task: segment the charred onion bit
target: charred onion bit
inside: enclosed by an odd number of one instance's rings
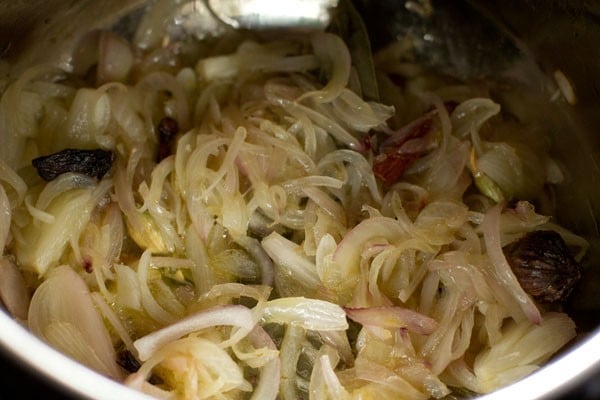
[[[92,150],[70,149],[66,149],[59,152],[49,155],[36,158],[32,160],[32,164],[37,170],[39,176],[46,181],[51,181],[63,173],[74,172],[101,179],[110,169],[114,160],[114,155],[111,151],[107,151],[99,149]]]
[[[578,281],[581,277],[581,267],[573,257],[561,236],[553,231],[540,231],[531,232],[516,242],[507,245],[503,249],[506,258],[523,289],[536,300],[543,303],[551,303],[565,301]]]
[[[168,117],[163,117],[159,122],[157,126],[159,144],[158,147],[157,158],[157,162],[159,162],[163,159],[167,157],[172,153],[171,148],[176,135],[179,131],[179,127],[177,122],[175,119]]]
[[[424,155],[431,149],[432,143],[427,134],[431,131],[433,124],[433,118],[438,112],[433,111],[401,128],[383,142],[379,149],[379,154],[375,157],[373,165],[373,171],[376,177],[383,181],[386,184],[391,185],[399,181],[406,170],[412,163]]]

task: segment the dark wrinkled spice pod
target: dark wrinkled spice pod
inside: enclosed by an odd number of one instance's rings
[[[37,170],[39,176],[46,181],[51,181],[63,173],[74,172],[101,179],[110,169],[114,160],[114,155],[111,151],[107,151],[99,149],[90,150],[72,149],[66,149],[59,152],[49,155],[36,158],[32,160],[32,164]]]
[[[532,231],[519,240],[504,247],[504,253],[514,273],[524,290],[537,301],[544,303],[552,303],[565,301],[581,277],[581,267],[573,257],[561,236],[553,231]]]

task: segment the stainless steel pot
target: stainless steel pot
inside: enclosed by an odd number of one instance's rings
[[[434,13],[429,17],[411,11],[404,1],[379,1],[357,0],[358,4],[371,30],[374,45],[378,46],[409,32],[421,40],[420,55],[425,62],[451,73],[466,77],[510,73],[540,97],[548,99],[557,86],[552,77],[558,70],[571,81],[577,102],[547,102],[542,110],[561,159],[570,172],[567,181],[556,192],[561,211],[557,217],[561,223],[585,236],[592,245],[586,262],[584,278],[574,294],[568,307],[579,328],[580,334],[575,343],[537,372],[517,383],[481,398],[486,400],[519,398],[540,399],[556,399],[600,374],[600,298],[597,294],[600,283],[600,232],[598,226],[600,213],[600,86],[600,3],[581,0],[567,2],[559,0],[535,1],[530,0],[433,2]],[[13,64],[13,74],[36,62],[53,62],[63,66],[69,62],[69,50],[80,35],[94,28],[114,26],[122,32],[128,30],[143,10],[144,0],[66,1],[56,0],[0,1],[0,62]],[[0,311],[0,344],[5,357],[10,357],[30,372],[73,396],[100,399],[141,399],[142,395],[88,370],[45,345],[4,313]],[[428,1],[416,1],[421,7]]]

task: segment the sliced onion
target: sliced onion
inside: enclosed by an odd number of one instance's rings
[[[109,333],[103,322],[102,318],[96,309],[90,293],[86,284],[80,276],[71,268],[63,265],[55,268],[46,281],[41,284],[33,295],[29,309],[28,322],[32,332],[63,352],[73,358],[104,375],[117,379],[121,378],[121,369],[116,363],[116,356]]]
[[[96,182],[94,178],[78,173],[69,172],[60,175],[56,178],[46,184],[40,193],[37,200],[35,207],[42,210],[46,209],[56,197],[63,193],[73,189],[90,187],[95,186]]]
[[[338,354],[342,361],[347,365],[351,365],[354,360],[354,356],[348,337],[347,333],[344,331],[320,331],[319,336],[323,342],[323,343],[328,345],[337,351]]]
[[[255,323],[251,310],[246,307],[239,305],[229,305],[225,306],[220,306],[194,314],[143,337],[134,342],[134,346],[137,350],[140,358],[143,361],[148,360],[154,352],[164,345],[188,334],[197,331],[210,327],[224,325],[235,326],[243,329],[249,331],[254,327]]]
[[[499,113],[501,109],[500,105],[487,98],[472,98],[461,103],[454,109],[451,115],[452,126],[454,135],[460,138],[464,138],[471,133],[475,133],[478,137],[478,132],[481,127],[486,121]],[[477,148],[478,143],[474,143],[475,147]]]
[[[502,250],[500,235],[500,220],[503,204],[497,204],[488,211],[485,215],[482,225],[486,250],[493,267],[493,273],[495,277],[504,289],[516,300],[525,316],[533,323],[539,324],[542,320],[540,312],[535,304],[528,294],[522,288],[512,270]]]
[[[20,261],[23,268],[34,272],[41,276],[45,274],[50,267],[56,265],[67,246],[70,240],[77,241],[90,218],[95,205],[93,187],[83,189],[76,189],[63,193],[55,199],[46,211],[57,219],[55,224],[39,224],[33,223],[29,225],[22,231],[23,237],[21,241],[17,241],[15,252]]]
[[[11,205],[7,195],[2,185],[0,185],[0,248],[3,254],[4,250],[6,244],[9,237],[10,225],[11,227],[12,212]]]
[[[67,128],[67,134],[65,138],[69,146],[86,148],[101,145],[113,145],[113,138],[107,139],[106,135],[108,126],[110,122],[111,111],[110,97],[104,90],[85,88],[80,88],[77,91],[73,100],[70,105],[68,118],[65,123]]]
[[[545,164],[543,159],[531,148],[525,144],[515,142],[511,143],[498,142],[494,143],[489,142],[485,144],[486,150],[477,160],[477,166],[481,172],[486,175],[501,188],[506,197],[510,199],[532,199],[542,191],[546,177]]]
[[[300,101],[306,98],[312,98],[319,102],[325,103],[330,102],[339,96],[342,91],[346,86],[350,75],[351,65],[351,58],[347,47],[340,36],[330,33],[321,32],[313,34],[311,41],[314,52],[321,64],[321,68],[327,70],[328,68],[329,82],[322,89],[302,95],[297,101]]]
[[[177,320],[177,316],[173,314],[166,309],[155,299],[154,294],[151,290],[148,283],[148,271],[150,267],[152,255],[150,251],[146,250],[142,254],[138,262],[137,269],[137,281],[139,289],[141,303],[148,315],[156,321],[165,325],[173,323]]]
[[[272,287],[264,285],[249,285],[233,282],[227,282],[229,283],[216,284],[207,292],[203,294],[199,297],[199,301],[206,300],[214,301],[220,298],[229,303],[236,299],[243,297],[254,299],[257,303],[264,302],[267,300],[272,290]]]
[[[344,208],[338,203],[329,195],[324,191],[316,187],[304,187],[301,192],[304,194],[317,205],[327,214],[331,217],[340,222],[344,224],[346,221],[346,217]]]
[[[47,64],[42,64],[30,68],[23,72],[19,78],[5,89],[0,100],[0,129],[3,133],[2,142],[0,149],[0,158],[11,168],[16,170],[29,164],[30,158],[24,156],[27,138],[36,136],[38,129],[38,118],[43,112],[44,103],[41,95],[25,90],[26,86],[31,82],[39,79],[51,81],[65,76],[65,71]]]
[[[272,261],[258,240],[247,236],[241,236],[236,238],[235,237],[235,242],[242,247],[249,253],[250,253],[257,263],[260,268],[261,274],[261,284],[271,286],[273,282],[274,274],[274,269]]]
[[[377,129],[385,124],[386,120],[393,116],[394,112],[394,108],[390,106],[385,106],[381,104],[367,102],[350,89],[346,88],[341,91],[339,96],[332,103],[334,114],[338,120],[343,121],[345,125],[359,132],[367,132],[371,129]]]
[[[349,394],[341,384],[335,372],[328,356],[323,354],[319,359],[321,368],[321,373],[323,374],[325,385],[326,383],[328,391],[334,399],[348,399],[350,398]]]
[[[477,385],[482,392],[488,392],[520,379],[538,369],[540,364],[546,361],[553,354],[575,337],[575,326],[573,322],[566,314],[550,312],[544,315],[544,319],[537,325],[533,325],[526,321],[510,324],[504,331],[500,341],[478,355],[474,362],[473,368],[477,381]]]
[[[184,398],[193,398],[206,399],[215,397],[220,398],[226,392],[237,389],[245,392],[253,390],[250,384],[244,377],[241,366],[237,364],[226,350],[212,341],[205,338],[194,336],[189,336],[168,343],[156,351],[140,368],[135,379],[131,379],[129,383],[138,387],[144,384],[140,379],[147,379],[154,367],[160,364],[162,370],[170,371],[167,377],[168,383],[174,387],[174,391],[189,392],[191,383],[193,396],[185,394]]]
[[[302,346],[306,339],[306,331],[300,326],[291,325],[286,328],[280,347],[281,371],[280,391],[282,399],[299,400],[298,391],[298,383],[300,378],[297,373],[297,369],[298,361],[302,351]]]
[[[367,159],[358,152],[344,149],[340,149],[329,153],[321,159],[318,165],[319,170],[323,170],[328,166],[340,162],[346,163],[349,169],[353,167],[362,180],[364,185],[368,188],[371,195],[376,202],[380,203],[382,199],[381,193],[372,170],[372,167]]]
[[[28,309],[30,302],[30,295],[23,277],[15,264],[7,257],[0,258],[0,298],[9,313],[15,317],[23,320],[27,320]]]
[[[350,319],[363,325],[369,325],[389,329],[405,328],[412,332],[424,335],[428,335],[434,332],[438,326],[438,322],[434,319],[409,309],[393,306],[385,306],[381,307],[357,308],[345,308],[346,313]]]
[[[119,304],[125,307],[127,307],[133,310],[142,310],[142,306],[140,286],[137,277],[136,271],[127,265],[119,264],[114,264],[115,273],[115,277],[117,289],[116,299]]]
[[[295,102],[285,101],[282,105],[286,111],[299,120],[305,118],[311,121],[317,126],[323,129],[331,135],[336,140],[349,148],[357,151],[361,151],[365,149],[364,144],[356,137],[343,127],[336,121],[318,112],[311,108]]]
[[[19,204],[24,200],[27,190],[27,185],[21,176],[16,173],[1,157],[0,159],[0,180],[6,183],[15,190],[17,194],[17,198],[15,206]]]
[[[274,357],[260,369],[260,377],[252,395],[251,400],[274,400],[278,397],[281,374],[281,362],[279,357]],[[271,350],[277,350],[277,347],[271,338],[267,333],[260,325],[256,325],[254,329],[249,333],[248,338],[252,345],[257,348],[261,347],[265,347]]]
[[[423,239],[427,243],[433,245],[446,245],[451,243],[455,238],[455,232],[463,226],[467,220],[468,214],[468,209],[462,202],[448,201],[432,201],[423,208],[417,217],[414,224],[418,237]]]
[[[286,274],[293,275],[295,280],[310,288],[316,288],[320,283],[319,278],[317,274],[315,265],[306,257],[302,254],[300,246],[293,242],[285,238],[277,232],[273,232],[262,240],[261,244],[266,252],[280,269],[284,270]]]
[[[346,235],[339,244],[333,256],[333,260],[339,267],[344,269],[348,273],[343,274],[349,279],[356,276],[358,273],[360,259],[364,244],[371,239],[380,238],[384,238],[390,242],[395,242],[407,234],[406,230],[397,220],[386,217],[372,217],[361,222],[350,231]]]
[[[348,324],[346,318],[346,314],[342,308],[336,304],[322,300],[299,297],[286,297],[268,301],[265,305],[262,318],[266,322],[289,324],[302,327],[309,330],[326,331],[335,331],[348,329]]]
[[[102,297],[101,293],[95,292],[91,294],[93,300],[102,316],[110,323],[117,334],[122,341],[125,346],[132,354],[136,354],[136,349],[134,348],[132,339],[126,328],[118,316]]]
[[[125,81],[129,74],[134,62],[133,52],[129,43],[124,39],[118,35],[110,31],[103,31],[100,33],[98,46],[99,52],[98,59],[97,78],[98,84],[116,81],[120,82]]]
[[[195,68],[198,75],[202,80],[209,82],[217,80],[223,80],[232,79],[241,72],[253,72],[257,71],[266,72],[301,72],[310,70],[318,67],[317,59],[312,55],[303,55],[284,57],[272,54],[238,54],[218,56],[202,59],[197,63]]]
[[[335,350],[325,345],[320,348],[314,362],[308,389],[310,399],[322,399],[349,400],[350,396],[341,383],[334,370],[335,366],[339,361],[339,357]]]
[[[430,397],[420,391],[409,381],[384,365],[380,364],[365,357],[358,357],[356,361],[355,368],[357,378],[364,381],[371,382],[379,386],[380,385],[387,390],[385,391],[395,398],[400,398],[424,400]]]
[[[114,184],[115,197],[124,215],[128,232],[132,239],[142,248],[151,250],[154,253],[162,254],[174,251],[174,249],[168,247],[168,244],[156,226],[153,219],[147,214],[138,211],[133,190],[133,183],[135,171],[143,156],[143,152],[140,148],[136,148],[131,151],[126,168],[118,162],[115,169]]]

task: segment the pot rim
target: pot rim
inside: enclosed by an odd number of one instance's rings
[[[153,398],[106,377],[86,367],[80,363],[66,356],[48,345],[21,325],[4,311],[0,311],[0,346],[2,353],[12,358],[26,369],[38,376],[64,393],[90,399],[107,400],[119,399],[124,400],[149,400]]]

